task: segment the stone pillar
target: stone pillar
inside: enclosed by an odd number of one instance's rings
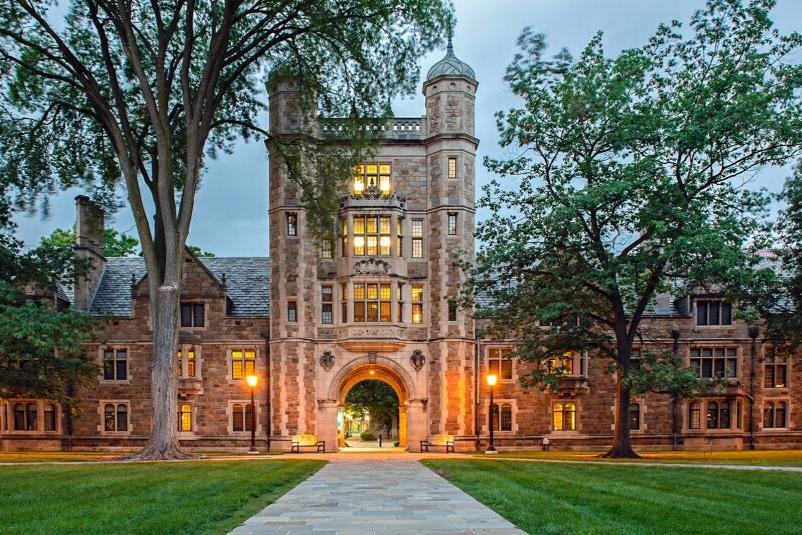
[[[408,423],[407,414],[407,406],[403,405],[399,405],[398,424],[398,435],[399,447],[406,448],[407,446],[407,427]]]
[[[319,439],[325,441],[327,450],[332,452],[339,451],[338,437],[337,418],[338,404],[336,400],[324,400],[318,399],[317,427],[317,435]]]
[[[425,402],[419,398],[414,400],[409,400],[407,407],[406,416],[407,423],[406,427],[407,451],[416,452],[420,452],[420,442],[428,438],[428,434],[426,412]]]

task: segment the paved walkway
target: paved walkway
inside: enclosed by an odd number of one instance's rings
[[[481,535],[526,535],[506,520],[418,462],[397,460],[355,460],[350,462],[332,462],[233,531],[230,535],[265,534],[294,535],[298,534],[321,535]]]

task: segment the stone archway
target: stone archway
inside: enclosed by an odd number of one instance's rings
[[[328,429],[327,444],[333,439],[333,444],[337,444],[337,408],[343,404],[348,393],[357,383],[367,380],[377,380],[388,384],[395,392],[399,400],[399,446],[411,451],[417,451],[422,435],[425,431],[425,415],[423,402],[418,397],[414,381],[408,372],[392,359],[376,355],[368,355],[350,361],[337,372],[329,384],[328,400],[320,402],[319,422],[326,423],[320,427]]]

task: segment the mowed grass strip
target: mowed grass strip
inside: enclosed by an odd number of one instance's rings
[[[0,466],[0,532],[32,534],[131,534],[226,533],[314,473],[326,463],[320,461],[230,461],[163,463],[121,463],[117,464]]]
[[[533,463],[497,460],[456,461],[439,459],[421,461],[522,529],[533,534],[733,534],[798,534],[802,525],[802,473],[743,471],[684,467],[669,468],[611,465]]]
[[[498,458],[519,458],[528,459],[608,462],[673,463],[690,464],[731,464],[765,466],[793,466],[802,467],[802,450],[754,450],[720,451],[651,451],[639,452],[641,459],[615,459],[599,458],[600,452],[584,451],[552,451],[546,452],[535,450],[526,451],[507,451],[498,453]],[[476,455],[483,457],[483,452]]]

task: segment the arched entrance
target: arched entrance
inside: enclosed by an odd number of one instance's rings
[[[407,435],[406,400],[399,394],[404,391],[374,369],[367,378],[350,380],[343,387],[343,391],[338,402],[338,445],[342,448],[347,446],[347,451],[356,451],[351,448],[385,448],[394,447],[407,448]]]
[[[425,433],[425,415],[423,402],[416,395],[414,381],[407,371],[390,358],[374,355],[369,355],[351,361],[337,372],[330,383],[328,402],[320,415],[326,428],[332,431],[330,436],[332,440],[338,428],[338,408],[343,406],[349,391],[360,382],[368,380],[379,380],[392,388],[399,400],[398,429],[398,437],[399,447],[411,451],[418,451],[420,441]],[[340,446],[341,442],[339,434],[337,434],[336,445]]]

